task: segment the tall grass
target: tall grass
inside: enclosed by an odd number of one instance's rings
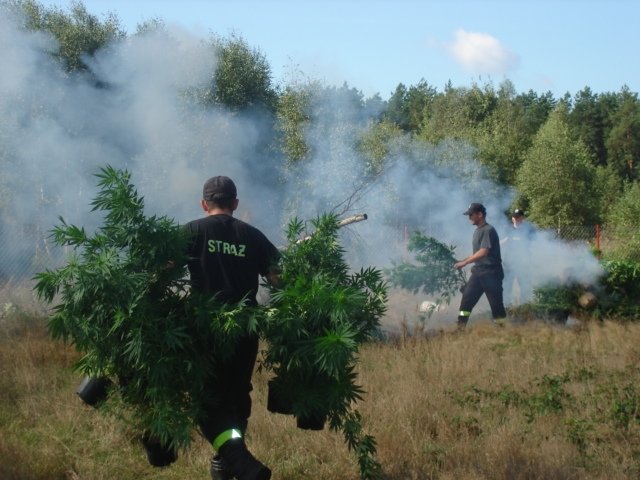
[[[640,324],[586,322],[574,328],[562,328],[536,323],[500,328],[477,324],[460,333],[446,332],[431,338],[405,336],[396,341],[368,345],[361,351],[360,379],[368,394],[360,406],[366,430],[378,440],[378,457],[387,479],[622,479],[640,477]],[[195,432],[193,445],[168,469],[155,469],[148,464],[134,432],[116,418],[83,405],[73,392],[81,379],[70,368],[77,356],[72,347],[49,340],[42,319],[16,314],[0,319],[0,480],[207,479],[211,448]],[[359,477],[355,459],[347,450],[340,435],[327,430],[318,432],[298,430],[293,418],[266,412],[266,376],[258,372],[254,378],[254,405],[247,442],[254,454],[274,470],[274,479],[350,480]]]

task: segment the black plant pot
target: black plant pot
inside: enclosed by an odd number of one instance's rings
[[[304,430],[323,430],[326,420],[326,415],[310,415],[312,416],[297,417],[297,427]]]
[[[97,407],[107,398],[108,390],[112,383],[110,379],[102,377],[97,378],[89,377],[85,377],[81,384],[77,387],[76,392],[81,399],[87,404],[93,407]]]
[[[169,465],[176,461],[177,457],[176,451],[169,447],[164,445],[158,440],[152,437],[148,433],[144,433],[141,440],[145,449],[149,464],[155,467],[164,467]]]
[[[278,389],[277,383],[273,380],[268,381],[268,389],[267,408],[269,412],[289,415],[293,414],[293,411],[291,399],[287,397],[280,387]]]

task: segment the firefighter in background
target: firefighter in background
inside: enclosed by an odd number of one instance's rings
[[[535,234],[535,230],[531,224],[526,219],[524,211],[517,207],[512,213],[511,217],[512,225],[504,239],[501,242],[504,259],[505,280],[504,285],[504,299],[507,304],[522,303],[528,300],[532,294],[531,269],[531,243],[534,239]],[[516,282],[520,294],[516,297],[514,293]]]
[[[495,228],[486,222],[486,209],[481,203],[471,203],[468,208],[463,214],[468,216],[470,222],[476,226],[472,240],[472,246],[473,254],[454,264],[454,268],[460,269],[470,264],[474,264],[471,270],[471,275],[464,288],[460,305],[458,317],[458,327],[465,327],[468,322],[472,310],[479,300],[483,293],[486,295],[491,309],[494,322],[502,321],[507,317],[503,302],[503,283],[504,274],[502,264],[499,236]]]

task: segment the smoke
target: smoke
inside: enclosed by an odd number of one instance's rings
[[[308,219],[321,212],[332,210],[346,214],[367,213],[369,220],[346,228],[343,234],[350,264],[354,269],[371,265],[386,269],[403,260],[411,260],[407,247],[408,236],[414,231],[420,231],[454,247],[459,259],[472,254],[471,239],[475,228],[463,214],[470,202],[482,202],[487,209],[487,219],[505,240],[513,231],[508,211],[514,197],[513,190],[495,184],[482,166],[476,161],[477,153],[473,146],[460,140],[446,140],[433,147],[408,137],[398,139],[387,156],[383,175],[375,176],[367,168],[367,160],[353,146],[368,127],[367,118],[359,118],[360,109],[355,107],[347,89],[331,90],[332,95],[316,105],[312,115],[314,120],[306,133],[306,139],[313,153],[311,159],[291,172],[287,178],[287,198],[291,200],[289,214]],[[519,242],[526,255],[505,255],[506,282],[514,283],[513,294],[505,299],[507,304],[522,303],[531,300],[534,287],[575,282],[594,285],[603,270],[585,243],[568,243],[557,238],[553,232],[536,229],[536,234]],[[410,298],[411,306],[404,306],[404,312],[417,318],[417,304],[424,299]],[[514,272],[522,273],[521,278],[527,278],[527,283],[514,281]],[[502,250],[513,250],[513,243]],[[456,317],[449,312],[449,321]],[[478,307],[487,309],[486,302]],[[458,297],[452,302],[457,306]]]
[[[460,258],[470,255],[473,228],[462,213],[470,202],[480,201],[488,208],[488,219],[501,233],[510,227],[504,213],[514,193],[492,183],[475,158],[475,150],[467,143],[450,140],[433,147],[405,137],[393,144],[382,174],[374,174],[355,146],[371,120],[366,109],[358,107],[351,89],[327,89],[315,99],[306,138],[313,155],[294,167],[284,167],[280,159],[262,143],[270,128],[261,118],[235,114],[221,109],[202,109],[188,94],[210,83],[216,64],[215,52],[199,37],[179,28],[127,38],[86,59],[90,73],[69,75],[62,72],[49,53],[58,49],[52,36],[20,30],[17,19],[0,16],[0,162],[0,215],[2,220],[0,269],[6,276],[18,262],[37,269],[44,267],[36,262],[51,248],[46,235],[62,216],[68,222],[90,228],[101,223],[88,204],[96,193],[96,172],[105,165],[128,169],[149,214],[168,215],[181,224],[202,215],[198,203],[205,179],[220,174],[231,176],[238,186],[240,205],[237,215],[262,229],[276,244],[282,244],[282,226],[294,215],[307,220],[330,210],[340,214],[368,213],[369,220],[342,229],[352,267],[371,266],[386,268],[406,257],[406,235],[417,229],[455,247]],[[583,247],[569,246],[543,235],[533,247],[536,283],[577,274],[587,283],[598,274],[597,263]]]
[[[207,85],[217,64],[214,52],[204,40],[178,28],[128,38],[84,59],[91,71],[85,74],[65,74],[50,54],[57,50],[55,39],[43,33],[26,32],[19,27],[19,19],[3,14],[0,18],[0,37],[3,47],[0,52],[0,166],[3,175],[0,185],[1,244],[4,252],[0,267],[3,273],[41,267],[35,259],[52,249],[46,236],[61,215],[67,222],[91,228],[101,223],[97,215],[91,212],[89,203],[96,193],[96,173],[106,165],[129,170],[149,214],[169,215],[181,224],[203,214],[198,203],[205,178],[219,174],[231,175],[238,185],[241,202],[239,216],[248,211],[262,213],[261,227],[277,235],[279,219],[264,199],[263,185],[254,181],[255,172],[270,162],[269,158],[255,158],[256,147],[264,128],[253,119],[218,109],[204,109],[188,99],[189,93]]]

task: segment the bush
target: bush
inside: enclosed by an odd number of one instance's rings
[[[604,273],[599,280],[598,285],[593,286],[597,293],[598,305],[592,314],[597,318],[615,318],[631,320],[640,319],[640,264],[632,261],[620,260],[622,261],[606,261],[602,262]],[[560,285],[548,285],[534,289],[534,298],[532,302],[511,312],[517,315],[548,319],[562,322],[566,321],[568,315],[579,313],[582,309],[579,304],[579,298],[587,290],[593,288],[577,283],[571,283]]]
[[[624,260],[619,261],[607,261],[603,262],[603,266],[605,273],[601,279],[600,284],[602,289],[599,310],[600,316],[612,317],[612,316],[630,319],[640,319],[640,263]]]

